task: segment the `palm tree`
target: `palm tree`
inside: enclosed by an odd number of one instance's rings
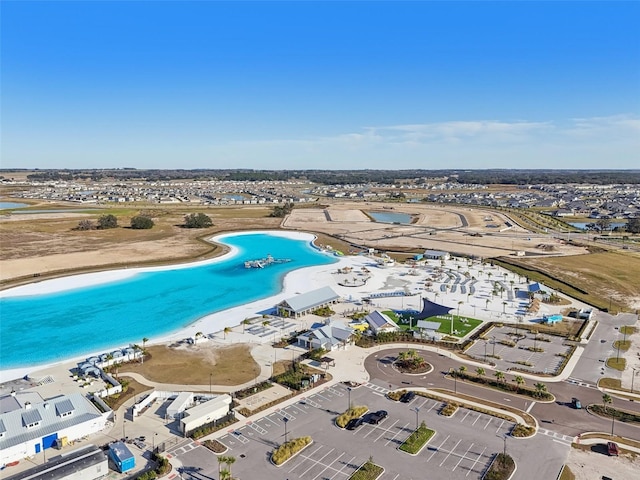
[[[226,327],[223,329],[224,339],[226,339],[226,335],[230,333],[231,333],[232,329],[230,327]]]
[[[533,385],[536,391],[537,396],[541,397],[543,393],[547,391],[547,388],[545,384],[539,382]]]
[[[222,455],[221,455],[217,457],[217,459],[219,467],[219,477],[222,478],[222,464],[226,462],[227,457]]]
[[[462,364],[459,368],[459,371],[461,375],[464,375],[467,369],[467,367],[463,365]]]
[[[232,479],[231,470],[231,465],[232,465],[236,462],[236,458],[232,456],[227,456],[225,462],[228,468],[229,475],[229,479]]]
[[[490,299],[487,298],[485,302],[485,309],[488,309],[488,306],[490,302]]]
[[[144,353],[144,351],[146,348],[146,342],[147,342],[150,340],[146,337],[145,337],[142,339],[143,345],[142,349]]]
[[[607,410],[607,406],[608,404],[612,404],[612,397],[608,394],[604,393],[602,397],[603,403],[604,409],[605,407],[605,413]]]
[[[517,391],[519,391],[519,388],[525,384],[525,382],[524,378],[520,375],[516,375],[514,379],[514,381],[517,385]]]
[[[504,373],[500,371],[496,371],[494,374],[498,382],[503,382],[505,378],[505,374]]]
[[[485,369],[483,367],[479,367],[474,371],[477,373],[478,377],[481,377],[485,375]]]
[[[251,323],[249,319],[247,318],[246,318],[241,322],[243,326],[243,333],[245,333],[246,324],[247,325],[249,325]]]
[[[269,326],[270,322],[266,320],[262,322],[262,326],[265,327]]]

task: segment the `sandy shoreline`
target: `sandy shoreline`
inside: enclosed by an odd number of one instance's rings
[[[421,310],[420,300],[423,296],[439,303],[457,306],[461,313],[485,320],[516,321],[515,310],[517,303],[508,305],[507,315],[503,316],[504,305],[497,301],[493,302],[490,309],[484,301],[490,297],[490,284],[485,276],[479,284],[473,299],[448,291],[426,292],[422,275],[409,275],[409,266],[403,265],[380,269],[372,258],[365,256],[339,256],[335,263],[303,268],[290,272],[284,277],[281,292],[263,299],[204,316],[194,322],[167,335],[150,338],[148,345],[168,343],[194,336],[198,331],[211,338],[223,337],[216,334],[228,327],[237,327],[245,318],[255,318],[272,309],[282,300],[328,285],[345,300],[344,308],[357,308],[350,300],[356,301],[374,292],[404,289],[413,292],[410,296],[385,297],[375,301],[372,308],[393,309],[409,308]],[[0,292],[0,297],[19,296],[54,292],[87,285],[87,281],[98,283],[117,280],[141,271],[162,270],[184,268],[223,261],[233,257],[238,253],[232,250],[224,255],[208,260],[183,264],[118,270],[84,274],[48,280],[17,287]],[[9,369],[0,369],[0,382],[16,379],[62,364],[69,365],[93,355],[105,353],[129,345],[113,345],[112,349],[89,352],[85,355],[68,357],[57,362]],[[342,286],[337,283],[334,275],[337,269],[351,267],[353,272],[360,272],[364,266],[371,273],[365,285]],[[229,236],[262,233],[311,242],[316,238],[314,234],[297,231],[249,231],[215,236],[209,240],[219,241]],[[235,341],[258,344],[268,340],[250,335],[239,334]],[[560,308],[546,307],[539,313],[558,313]],[[574,307],[580,308],[585,305],[573,300]],[[453,259],[451,268],[459,268]],[[471,269],[484,268],[478,265]]]
[[[218,332],[225,328],[239,325],[245,318],[255,316],[260,312],[269,309],[282,300],[293,296],[298,292],[303,293],[325,285],[331,272],[344,265],[348,265],[352,263],[348,257],[343,257],[336,263],[299,269],[286,275],[283,282],[282,290],[276,295],[204,316],[189,325],[164,336],[150,338],[148,345],[164,343],[193,336],[198,332],[208,334]],[[47,280],[11,288],[0,292],[0,298],[56,293],[66,290],[122,280],[140,272],[157,271],[181,268],[187,268],[229,260],[239,253],[236,249],[231,247],[230,251],[221,256],[202,261],[176,265],[145,267],[89,273]],[[105,348],[79,356],[69,357],[59,361],[44,364],[7,369],[0,368],[0,382],[16,379],[57,365],[73,363],[94,355],[105,353]],[[313,242],[315,235],[303,232],[265,231],[251,231],[224,234],[211,237],[210,241],[222,241],[225,237],[261,233],[293,239]],[[110,350],[125,347],[129,345],[114,345]]]

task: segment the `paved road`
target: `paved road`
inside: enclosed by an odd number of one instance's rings
[[[372,379],[378,379],[394,388],[417,386],[429,388],[445,388],[495,402],[522,409],[530,409],[530,413],[538,419],[541,429],[572,436],[588,431],[611,432],[611,421],[588,413],[585,409],[577,410],[570,406],[571,397],[578,397],[584,406],[594,403],[602,403],[602,393],[594,386],[582,385],[569,382],[545,383],[549,391],[556,396],[556,401],[551,403],[536,403],[531,407],[532,399],[487,388],[458,380],[454,381],[444,375],[452,368],[456,369],[463,363],[436,353],[424,351],[420,352],[427,361],[434,366],[434,370],[428,374],[418,376],[401,374],[391,366],[398,353],[407,349],[393,348],[374,353],[365,359],[365,367]],[[640,427],[616,422],[614,428],[616,434],[640,440]],[[629,410],[640,412],[640,404],[615,398],[614,405]],[[506,373],[505,377],[508,382],[513,382],[514,375]],[[528,385],[533,385],[534,381],[527,381]],[[491,376],[491,371],[487,370],[487,374]]]

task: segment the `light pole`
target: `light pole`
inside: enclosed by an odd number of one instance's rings
[[[487,340],[484,340],[484,362],[487,363]]]
[[[631,392],[633,395],[634,389],[634,378],[636,374],[636,368],[632,368],[633,372],[632,377],[631,388]]]
[[[492,336],[493,342],[493,350],[492,357],[495,358],[495,341],[496,337],[494,336]]]
[[[155,453],[155,437],[159,434],[155,433],[154,434],[152,437],[152,454]]]
[[[210,376],[209,385],[209,392],[211,395],[212,391],[212,373],[210,373],[209,378]]]
[[[419,426],[419,413],[420,409],[419,407],[415,407],[413,410],[415,411],[416,415],[416,430],[418,430]]]
[[[350,395],[351,397],[351,392],[352,388],[351,387],[347,387],[348,395],[348,410],[351,409],[351,400]]]
[[[285,441],[285,445],[287,442],[287,424],[289,420],[289,418],[287,417],[283,417]]]
[[[457,393],[457,379],[456,370],[452,368],[450,370],[450,374],[453,376],[454,380],[454,393]]]

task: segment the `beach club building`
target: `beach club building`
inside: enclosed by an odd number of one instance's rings
[[[60,442],[64,444],[103,430],[110,412],[102,413],[87,399],[80,392],[57,397],[37,403],[26,402],[22,407],[0,414],[0,466],[39,454],[44,450],[54,447]]]
[[[347,345],[353,342],[354,329],[341,322],[329,319],[325,324],[312,329],[308,332],[302,334],[297,337],[297,345],[308,350],[312,350],[321,348],[328,352],[340,348],[346,349]]]
[[[316,309],[332,305],[339,301],[340,297],[332,288],[327,286],[284,300],[277,305],[277,309],[278,315],[286,317],[292,317],[296,318],[311,313]]]
[[[368,323],[371,330],[376,335],[382,332],[392,332],[400,330],[395,322],[385,314],[378,310],[375,310],[369,314],[363,319]]]

